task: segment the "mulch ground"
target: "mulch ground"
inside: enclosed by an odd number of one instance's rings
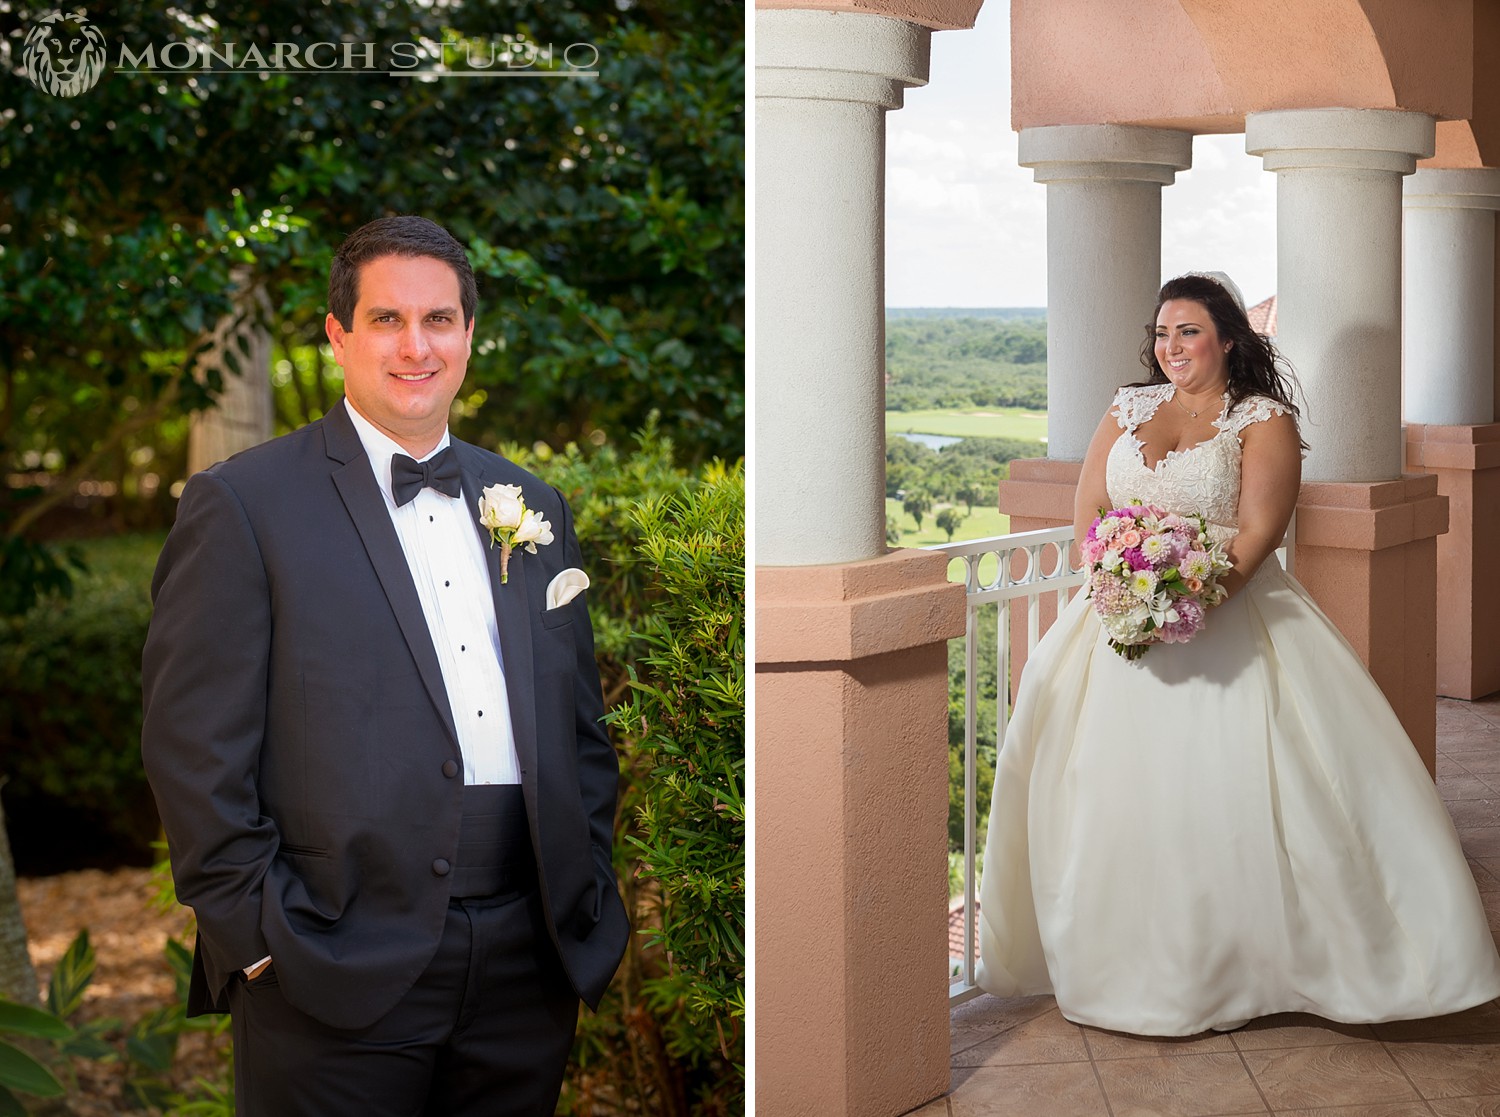
[[[126,868],[107,871],[83,870],[42,878],[22,878],[18,883],[19,898],[28,933],[29,946],[43,996],[54,967],[81,928],[88,928],[98,964],[77,1019],[82,1021],[115,1018],[124,1026],[113,1038],[123,1039],[123,1031],[153,1010],[171,1002],[175,996],[173,976],[163,953],[169,935],[184,941],[190,914],[185,908],[162,914],[150,901],[153,893],[149,869]],[[132,1073],[124,1060],[101,1062],[75,1058],[72,1069],[77,1081],[67,1100],[76,1117],[109,1117],[142,1111],[126,1107],[121,1089]],[[169,1081],[176,1089],[188,1090],[198,1076],[217,1081],[223,1074],[212,1036],[196,1032],[183,1035]]]

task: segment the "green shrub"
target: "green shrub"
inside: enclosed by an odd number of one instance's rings
[[[158,823],[140,761],[139,734],[141,721],[140,654],[150,617],[149,582],[163,536],[156,533],[93,541],[80,546],[88,571],[77,576],[71,596],[51,595],[20,616],[0,619],[0,773],[10,778],[5,791],[23,867],[40,852],[26,836],[39,819],[67,817],[76,827],[92,831],[109,855],[149,864],[149,844],[157,835]]]
[[[717,1115],[743,1112],[745,758],[743,601],[745,550],[743,466],[714,465],[689,492],[640,502],[628,521],[639,536],[640,563],[660,594],[651,611],[635,615],[644,652],[631,672],[632,698],[609,715],[626,758],[624,853],[635,870],[622,877],[637,932],[602,1013],[583,1024],[562,1112],[632,1111],[666,1115]]]
[[[570,504],[583,556],[583,566],[592,581],[587,595],[607,707],[626,696],[628,684],[626,665],[641,654],[645,645],[634,632],[640,618],[649,614],[662,592],[637,559],[638,531],[628,515],[635,503],[680,494],[692,482],[687,472],[674,464],[674,443],[658,431],[654,415],[645,428],[635,434],[633,448],[623,452],[612,444],[582,449],[574,443],[557,453],[541,442],[531,449],[510,445],[500,452],[558,488]]]

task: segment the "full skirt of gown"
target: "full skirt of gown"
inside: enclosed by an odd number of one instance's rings
[[[1347,1023],[1419,1018],[1457,1011],[1500,996],[1500,963],[1479,896],[1445,807],[1401,724],[1350,645],[1273,555],[1188,644],[1156,645],[1134,663],[1111,651],[1086,593],[1078,592],[1029,659],[997,767],[981,887],[979,985],[1000,996],[1054,992],[1063,1015],[1078,1023],[1143,1035],[1185,1035],[1271,1013],[1300,1011]]]

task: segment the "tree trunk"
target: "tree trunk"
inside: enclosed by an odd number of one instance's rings
[[[5,824],[3,803],[0,803],[0,997],[33,1006],[39,1005],[37,977],[28,953],[26,932],[19,904],[13,859]]]
[[[272,437],[274,408],[270,375],[272,339],[265,322],[270,303],[264,289],[252,286],[248,272],[240,278],[239,313],[221,320],[214,333],[214,346],[202,359],[200,375],[212,367],[222,371],[223,389],[214,408],[192,414],[188,448],[188,471],[190,475]],[[232,349],[239,363],[239,374],[234,373],[224,355]],[[248,354],[239,347],[242,339],[248,343]]]

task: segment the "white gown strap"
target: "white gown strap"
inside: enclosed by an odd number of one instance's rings
[[[1290,410],[1285,404],[1270,398],[1259,396],[1253,396],[1243,400],[1226,415],[1214,421],[1213,426],[1238,434],[1251,424],[1267,420],[1273,416],[1291,414]]]
[[[1174,390],[1170,383],[1140,387],[1122,387],[1116,393],[1112,406],[1112,413],[1123,430],[1131,432],[1149,420],[1161,403],[1168,398]]]

